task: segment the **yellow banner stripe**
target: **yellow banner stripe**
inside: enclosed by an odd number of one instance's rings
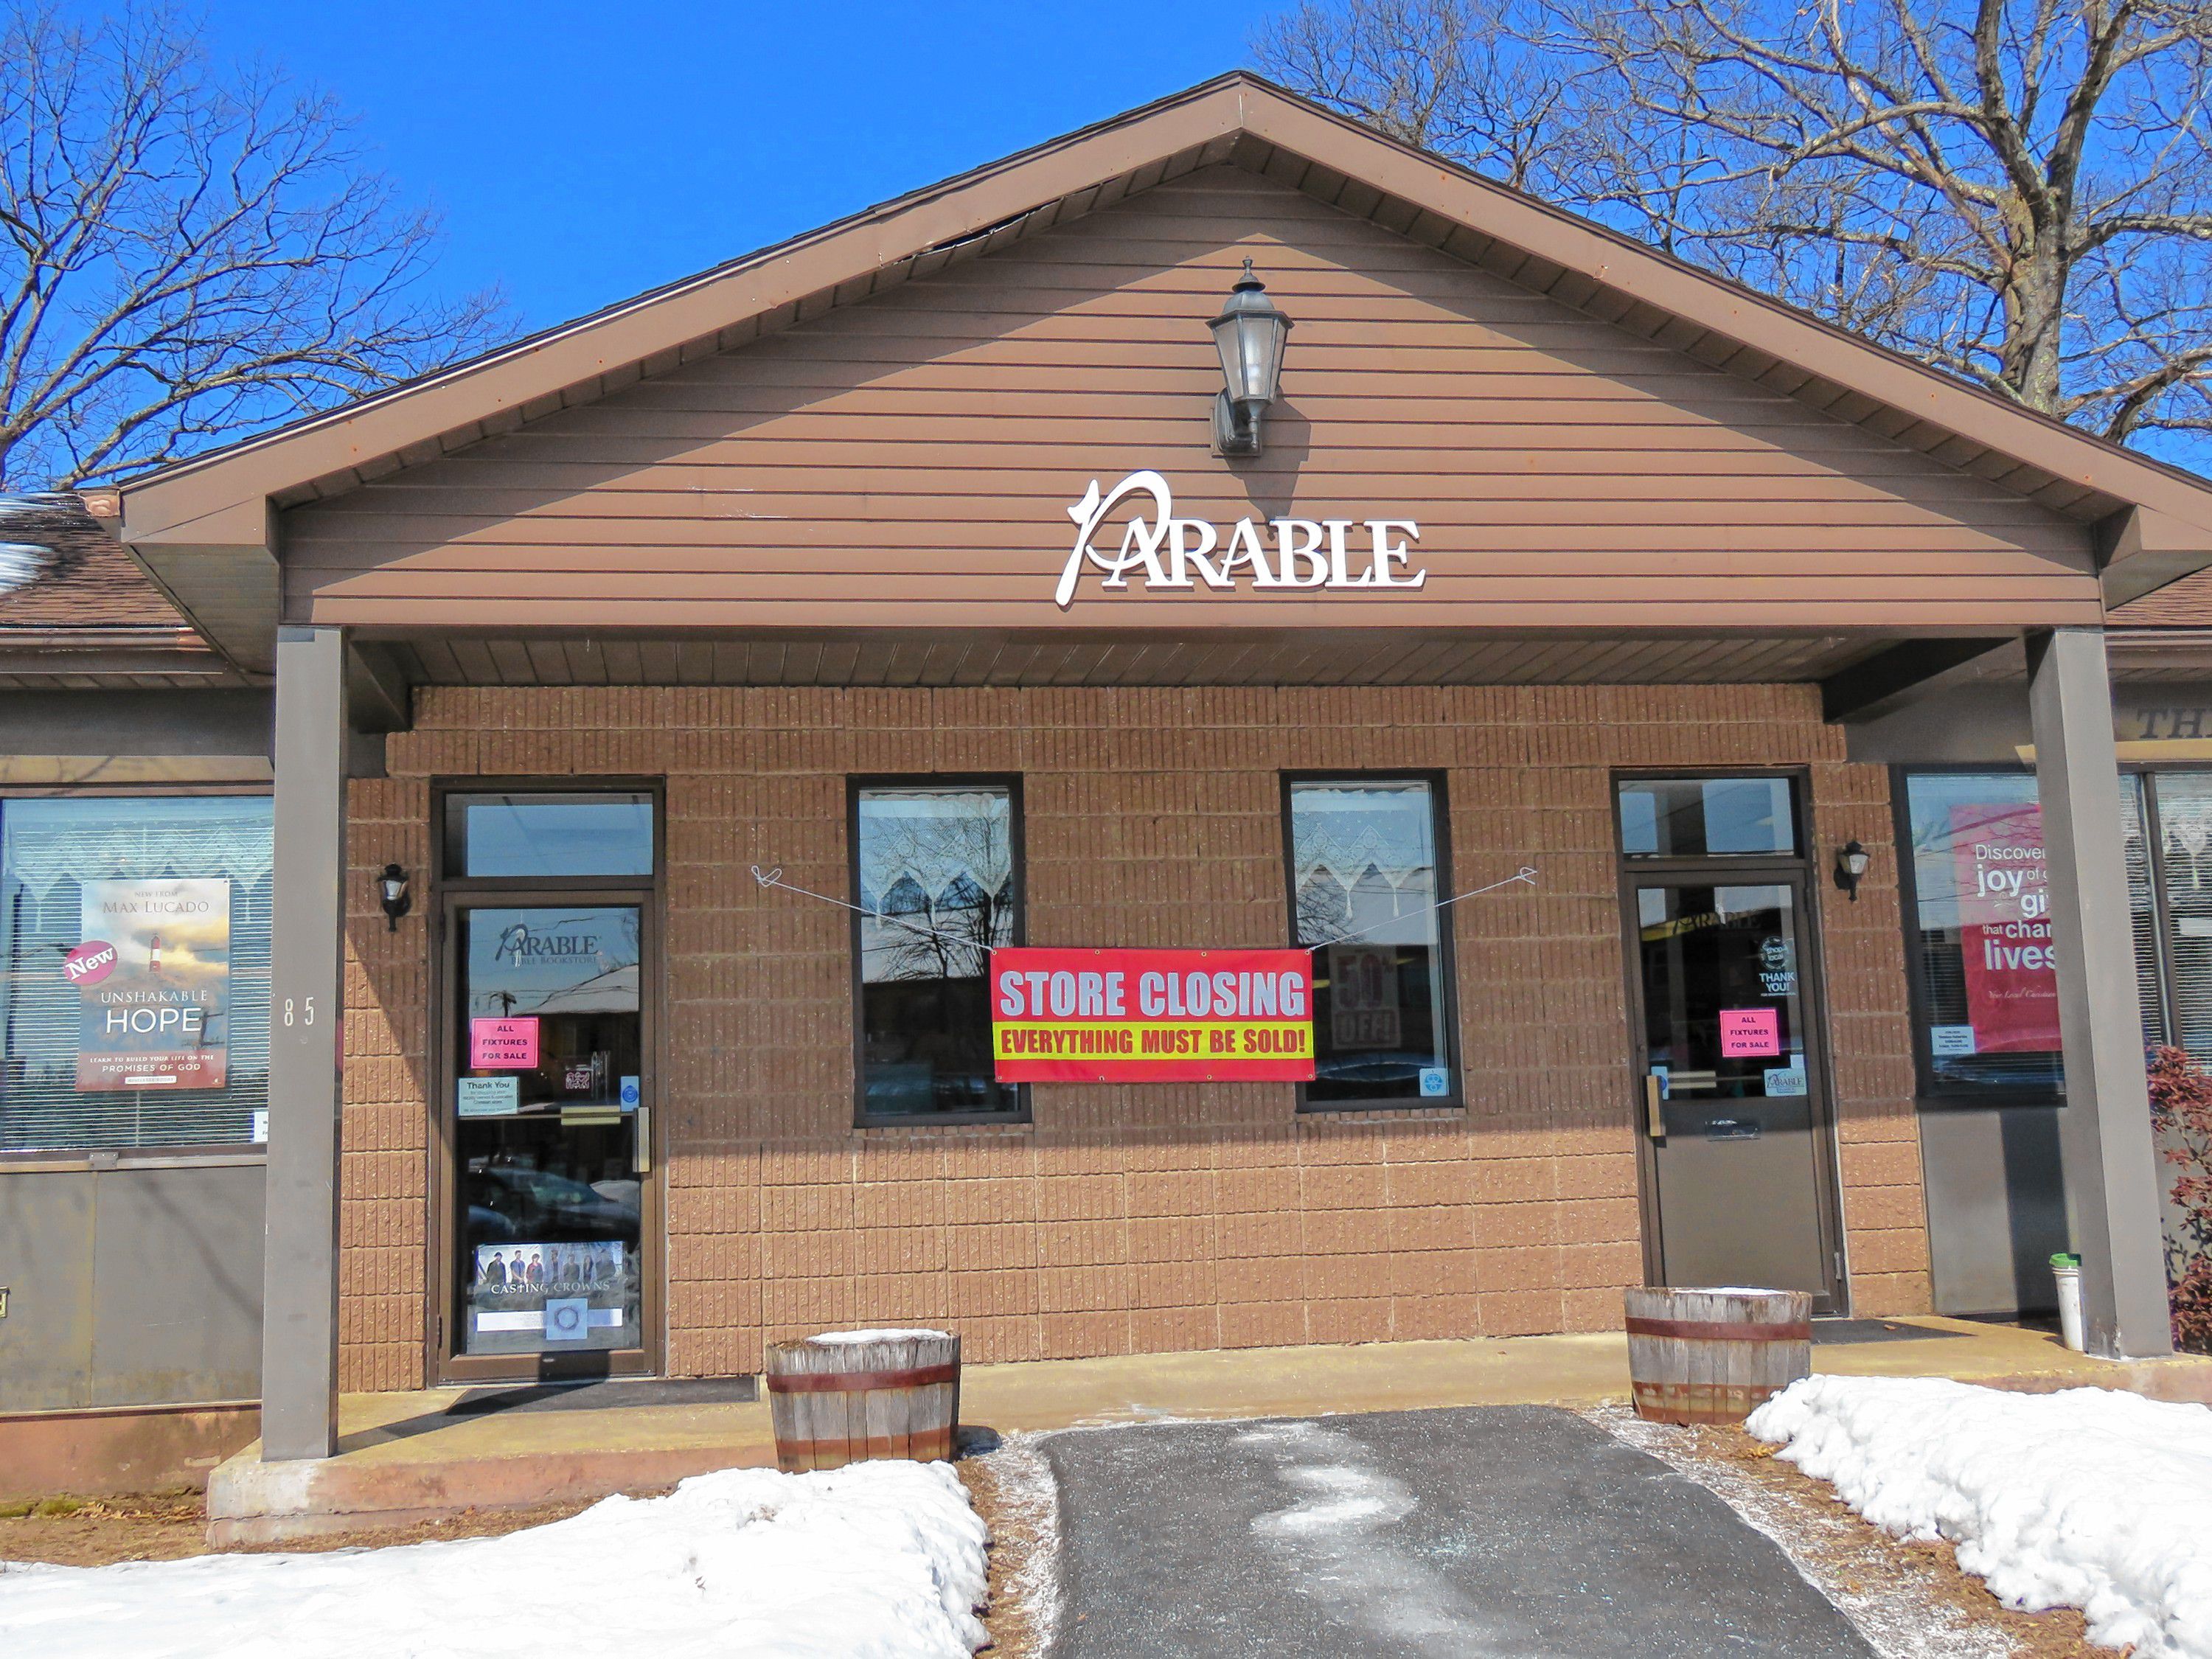
[[[1079,1058],[1146,1060],[1184,1057],[1304,1058],[1312,1054],[1311,1024],[1305,1021],[1254,1021],[1232,1019],[1171,1022],[995,1022],[993,1028],[995,1055],[1007,1059]],[[1227,1047],[1215,1047],[1216,1033],[1223,1034]]]

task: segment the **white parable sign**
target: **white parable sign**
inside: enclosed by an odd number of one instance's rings
[[[1073,546],[1056,588],[1055,603],[1063,611],[1071,606],[1085,569],[1099,572],[1101,589],[1127,591],[1134,574],[1146,591],[1231,590],[1243,584],[1259,591],[1324,590],[1363,592],[1419,590],[1425,582],[1425,570],[1408,568],[1419,529],[1412,520],[1241,519],[1224,535],[1209,520],[1176,517],[1170,484],[1161,474],[1146,469],[1130,474],[1108,491],[1093,480],[1081,500],[1066,509],[1077,529]],[[1103,550],[1095,541],[1110,515],[1133,499],[1139,503],[1114,551]]]

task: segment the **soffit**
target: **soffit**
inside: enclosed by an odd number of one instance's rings
[[[1616,684],[1813,682],[1878,649],[1881,642],[1845,637],[1612,637],[1599,639],[1467,637],[1394,631],[1382,635],[1332,634],[1316,637],[1256,632],[1242,637],[1079,636],[963,633],[670,639],[440,635],[374,642],[410,684],[450,685],[562,685],[644,684],[939,687],[956,686]]]

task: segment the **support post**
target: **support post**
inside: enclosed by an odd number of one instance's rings
[[[275,705],[274,872],[262,1393],[262,1455],[265,1462],[328,1457],[337,1448],[337,1243],[347,752],[346,640],[337,628],[285,628],[277,641]]]
[[[2030,705],[2059,999],[2066,1098],[2061,1118],[2061,1149],[2072,1236],[2081,1257],[2085,1334],[2088,1352],[2106,1358],[2149,1357],[2172,1352],[2155,1158],[2147,1091],[2106,653],[2102,629],[2070,627],[2029,635]]]

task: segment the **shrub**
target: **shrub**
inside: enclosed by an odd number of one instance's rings
[[[2163,1159],[2180,1170],[2167,1194],[2179,1215],[2179,1225],[2167,1231],[2165,1243],[2174,1344],[2182,1352],[2212,1352],[2212,1079],[2181,1048],[2164,1045],[2155,1051],[2148,1073],[2149,1097]]]

